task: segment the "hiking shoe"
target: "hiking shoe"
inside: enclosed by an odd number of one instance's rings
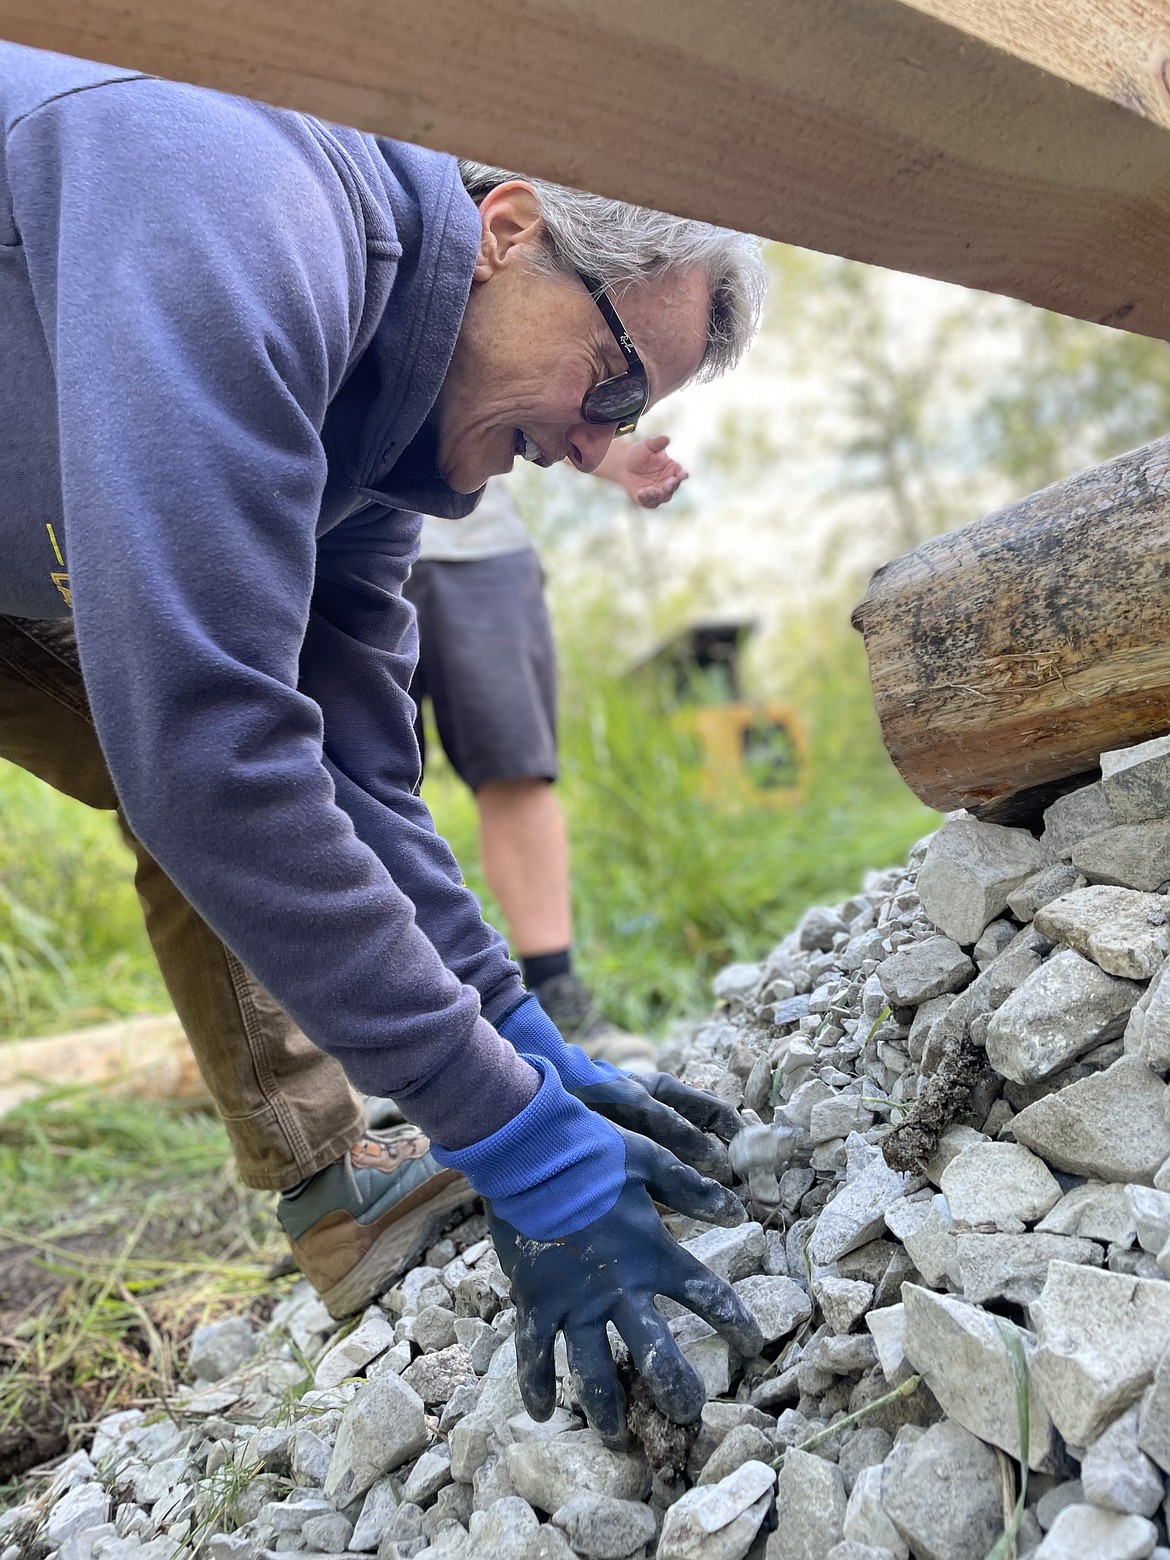
[[[295,1260],[333,1317],[341,1318],[359,1311],[382,1294],[436,1242],[460,1210],[475,1202],[476,1194],[460,1173],[439,1166],[429,1153],[429,1139],[411,1125],[384,1132],[368,1132],[339,1160],[278,1200],[277,1215],[290,1241]]]
[[[589,991],[575,975],[568,973],[552,977],[533,988],[542,1008],[568,1043],[580,1046],[592,1060],[607,1062],[620,1069],[631,1072],[650,1072],[658,1069],[655,1046],[648,1038],[621,1029],[606,1018],[595,1005]]]

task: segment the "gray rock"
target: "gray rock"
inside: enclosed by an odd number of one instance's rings
[[[751,1548],[770,1505],[776,1482],[775,1470],[759,1462],[748,1462],[722,1482],[689,1490],[667,1507],[655,1560],[741,1560]]]
[[[1138,1446],[1165,1472],[1170,1474],[1170,1348],[1166,1348],[1157,1365],[1152,1386],[1142,1401],[1139,1419]]]
[[[1075,869],[1070,865],[1059,863],[1035,874],[1009,896],[1008,907],[1012,914],[1018,921],[1026,923],[1032,921],[1040,910],[1063,895],[1083,885],[1083,880]]]
[[[196,1329],[192,1336],[188,1358],[189,1369],[197,1381],[216,1382],[228,1375],[252,1357],[257,1347],[255,1336],[250,1322],[241,1316],[206,1324]]]
[[[460,1341],[457,1336],[455,1315],[451,1309],[438,1305],[427,1305],[414,1317],[413,1341],[423,1353],[436,1353]]]
[[[1033,1560],[1144,1560],[1153,1553],[1158,1531],[1151,1522],[1139,1516],[1122,1516],[1085,1504],[1065,1506],[1034,1555]]]
[[[822,1211],[809,1246],[809,1259],[816,1266],[828,1266],[882,1233],[885,1227],[884,1214],[887,1207],[921,1186],[921,1179],[889,1170],[880,1156],[841,1189]]]
[[[1151,982],[1145,993],[1131,1012],[1124,1039],[1126,1052],[1139,1055],[1149,1068],[1163,1077],[1170,1072],[1170,981],[1166,977],[1170,965],[1164,965]]]
[[[418,1394],[425,1404],[442,1404],[447,1402],[458,1387],[476,1380],[476,1374],[470,1355],[462,1345],[454,1344],[434,1354],[420,1356],[402,1373],[401,1380]]]
[[[946,1419],[928,1429],[913,1445],[908,1456],[889,1471],[883,1496],[885,1510],[909,1544],[917,1560],[982,1560],[1003,1529],[1003,1495],[995,1452],[961,1425]]]
[[[550,1514],[560,1509],[578,1492],[589,1492],[622,1500],[643,1501],[650,1490],[650,1474],[642,1455],[609,1450],[592,1431],[588,1430],[539,1441],[511,1444],[507,1449],[507,1469],[515,1489],[531,1505]]]
[[[67,1490],[49,1511],[44,1530],[44,1541],[52,1548],[58,1548],[74,1535],[108,1522],[111,1511],[110,1497],[100,1485],[92,1482],[82,1482]]]
[[[528,1543],[538,1532],[540,1524],[536,1514],[526,1502],[514,1495],[496,1500],[487,1510],[472,1512],[469,1524],[469,1539],[465,1552],[469,1556],[491,1556],[493,1560],[522,1560]]]
[[[726,966],[717,973],[712,982],[712,993],[717,1002],[742,1001],[752,994],[760,979],[762,970],[760,964],[737,963]]]
[[[562,1532],[550,1524],[543,1524],[527,1541],[522,1554],[522,1560],[575,1560],[575,1552]]]
[[[552,1515],[552,1522],[565,1532],[574,1551],[590,1560],[622,1560],[653,1540],[658,1525],[650,1507],[642,1503],[588,1494],[578,1494]]]
[[[343,1413],[324,1485],[326,1497],[338,1504],[347,1504],[365,1494],[374,1481],[396,1470],[424,1449],[428,1437],[423,1400],[400,1377],[392,1374],[365,1383]]]
[[[295,1430],[292,1437],[290,1462],[293,1478],[298,1485],[319,1488],[324,1484],[331,1457],[331,1447],[305,1424]]]
[[[1119,980],[1071,949],[1064,949],[1043,964],[990,1016],[986,1039],[988,1059],[998,1073],[1019,1083],[1033,1082],[1051,1075],[1096,1046],[1123,1033],[1129,1013],[1143,992],[1135,982]]]
[[[898,1385],[915,1372],[906,1362],[904,1351],[905,1317],[904,1304],[899,1304],[870,1311],[865,1318],[867,1327],[873,1337],[880,1367],[888,1383],[892,1386]]]
[[[829,1550],[824,1560],[895,1560],[893,1552],[885,1547],[876,1547],[846,1539]]]
[[[1142,1249],[1156,1256],[1170,1239],[1170,1193],[1141,1185],[1132,1185],[1126,1188],[1126,1196],[1133,1214],[1138,1242]]]
[[[998,1009],[1035,974],[1054,945],[1031,925],[1021,930],[1005,951],[984,971],[982,976],[969,990],[969,1018],[974,1033],[977,1020],[981,1025],[980,1034],[984,1035],[992,1012]]]
[[[975,966],[956,942],[945,936],[935,936],[906,945],[879,965],[877,975],[891,1007],[916,1007],[929,1000],[959,991],[973,979],[977,972]]]
[[[1042,844],[1054,858],[1070,859],[1075,846],[1082,840],[1111,828],[1118,822],[1105,796],[1102,785],[1099,780],[1055,800],[1043,814],[1044,828]]]
[[[843,1522],[843,1532],[847,1540],[889,1553],[896,1560],[909,1560],[909,1545],[886,1512],[882,1500],[886,1473],[881,1463],[864,1468],[858,1475],[849,1498]]]
[[[762,1331],[766,1344],[788,1336],[812,1316],[812,1305],[804,1289],[793,1280],[783,1277],[753,1275],[736,1281],[732,1287],[751,1313]]]
[[[1170,950],[1167,922],[1168,903],[1165,897],[1101,884],[1079,888],[1056,899],[1037,912],[1035,925],[1043,934],[1088,958],[1110,974],[1132,980],[1148,980],[1158,971]]]
[[[892,1449],[892,1436],[887,1430],[879,1426],[864,1426],[845,1432],[841,1439],[837,1461],[841,1472],[847,1493],[851,1491],[859,1474],[868,1467],[881,1465]]]
[[[1152,1517],[1161,1505],[1165,1492],[1162,1477],[1153,1463],[1139,1448],[1138,1437],[1139,1411],[1134,1407],[1114,1421],[1098,1439],[1087,1448],[1081,1467],[1081,1479],[1086,1499],[1095,1506],[1120,1513]]]
[[[923,1377],[946,1414],[972,1434],[1018,1458],[1019,1440],[1015,1377],[1001,1327],[1016,1332],[1028,1364],[1030,1414],[1028,1464],[1038,1471],[1053,1467],[1054,1441],[1052,1422],[1031,1375],[1036,1342],[1032,1335],[963,1301],[935,1294],[914,1284],[903,1285],[905,1320],[903,1343],[905,1357]]]
[[[400,1498],[393,1479],[382,1479],[375,1482],[366,1494],[360,1514],[349,1542],[349,1549],[356,1552],[369,1551],[377,1547],[385,1531],[395,1516],[400,1503]]]
[[[447,1444],[439,1443],[421,1455],[402,1488],[402,1499],[424,1507],[452,1479],[450,1450]]]
[[[355,1376],[373,1360],[395,1343],[394,1328],[381,1313],[365,1316],[356,1329],[327,1351],[317,1365],[314,1375],[314,1387],[318,1390],[329,1390],[348,1377]]]
[[[862,1102],[862,1097],[859,1091],[834,1095],[815,1104],[810,1113],[808,1135],[812,1142],[817,1144],[847,1137],[852,1132],[865,1132],[873,1125],[874,1115]]]
[[[918,876],[918,890],[925,914],[944,935],[964,946],[974,944],[991,920],[1005,909],[1009,895],[1029,877],[1047,865],[1046,853],[1027,832],[963,818],[949,820],[932,838]]]
[[[831,1331],[837,1334],[848,1334],[872,1304],[874,1296],[874,1284],[861,1280],[846,1279],[830,1274],[823,1274],[814,1280],[814,1296]]]
[[[1014,922],[1008,919],[995,919],[989,925],[973,947],[973,956],[978,968],[983,970],[1003,953],[1016,936],[1018,929]]]
[[[307,1519],[300,1531],[309,1549],[331,1554],[337,1554],[346,1551],[355,1525],[341,1512],[332,1512]]]
[[[682,1246],[719,1277],[729,1283],[758,1272],[764,1258],[766,1249],[762,1226],[757,1222],[751,1221],[732,1228],[715,1227],[696,1236],[681,1242]]]
[[[832,1463],[794,1448],[786,1452],[777,1482],[777,1530],[767,1539],[767,1560],[822,1560],[843,1537],[843,1526],[847,1502],[840,1470]]]
[[[700,1485],[716,1484],[731,1474],[746,1461],[760,1461],[770,1463],[775,1454],[775,1447],[763,1430],[752,1424],[742,1424],[731,1430],[713,1452],[704,1465],[696,1483]]]
[[[1125,1055],[1102,1073],[1089,1076],[1026,1107],[1013,1118],[1012,1128],[1015,1138],[1057,1168],[1100,1180],[1152,1184],[1155,1173],[1170,1155],[1170,1125],[1165,1112],[1168,1087],[1137,1058]]]
[[[948,1164],[939,1181],[955,1226],[992,1226],[1002,1230],[1019,1231],[1025,1224],[1035,1222],[1055,1206],[1061,1195],[1060,1185],[1042,1161],[1018,1143],[982,1142],[965,1149]]]
[[[1035,1504],[1035,1515],[1042,1531],[1047,1533],[1060,1513],[1067,1505],[1084,1503],[1084,1491],[1079,1479],[1070,1479],[1062,1482],[1054,1486],[1039,1497]]]
[[[938,1194],[929,1204],[926,1216],[904,1235],[904,1247],[915,1267],[930,1286],[939,1288],[948,1281],[958,1284],[958,1258],[955,1232],[945,1198]]]
[[[1102,792],[1117,823],[1133,823],[1170,816],[1170,736],[1163,736],[1123,749],[1103,753],[1100,759]]]
[[[1072,1236],[1124,1246],[1130,1245],[1136,1237],[1136,1224],[1125,1186],[1109,1182],[1089,1181],[1068,1191],[1036,1227],[1036,1232]]]
[[[1161,821],[1119,825],[1082,841],[1072,851],[1072,862],[1090,883],[1105,883],[1148,892],[1170,879],[1170,822]]]
[[[1170,1284],[1058,1262],[1052,1264],[1045,1288],[1030,1312],[1039,1339],[1030,1372],[1035,1388],[1061,1434],[1074,1446],[1087,1446],[1150,1385],[1170,1328]]]
[[[708,1324],[696,1315],[685,1311],[681,1316],[670,1321],[668,1325],[684,1356],[702,1378],[707,1398],[720,1397],[729,1390],[733,1365],[730,1345]]]
[[[1029,1306],[1037,1299],[1045,1283],[1051,1261],[1060,1261],[1100,1266],[1105,1258],[1101,1245],[1078,1238],[1036,1233],[1019,1235],[960,1233],[956,1234],[959,1282],[964,1298],[978,1306],[999,1298],[1020,1306]]]

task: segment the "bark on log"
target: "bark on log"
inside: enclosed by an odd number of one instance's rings
[[[62,1086],[92,1085],[143,1100],[179,1100],[209,1104],[211,1099],[200,1075],[179,1020],[174,1014],[141,1017],[56,1035],[0,1043],[0,1117],[19,1104]]]
[[[906,781],[923,801],[943,810],[966,806],[979,817],[1000,822],[1033,822],[1047,802],[1097,773],[1100,754],[1170,732],[1170,437],[1053,486],[946,535],[928,541],[878,570],[852,620],[864,635],[874,696],[887,750]]]

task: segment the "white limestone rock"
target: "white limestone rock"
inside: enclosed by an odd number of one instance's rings
[[[902,1289],[905,1318],[903,1345],[906,1358],[923,1377],[946,1414],[972,1434],[1018,1458],[1019,1440],[1015,1376],[1001,1327],[1016,1333],[1030,1367],[1037,1346],[1033,1335],[966,1302],[936,1294],[917,1285],[905,1284]],[[1033,1469],[1044,1472],[1054,1467],[1055,1443],[1052,1421],[1033,1381],[1029,1383],[1030,1416],[1028,1462]]]
[[[997,1460],[993,1450],[955,1421],[945,1420],[930,1427],[889,1473],[883,1495],[884,1509],[907,1541],[916,1560],[983,1560],[1003,1528],[1003,1496]]]
[[[1070,861],[1074,847],[1082,840],[1104,832],[1118,822],[1105,796],[1102,783],[1098,781],[1071,792],[1053,802],[1043,813],[1044,830],[1042,844],[1053,858]]]
[[[1111,975],[1132,980],[1148,980],[1160,969],[1170,951],[1170,934],[1167,923],[1170,902],[1163,896],[1099,884],[1076,889],[1050,902],[1036,913],[1035,925],[1044,935],[1089,959]]]
[[[1046,1078],[1105,1041],[1123,1034],[1130,1011],[1143,993],[1137,982],[1118,979],[1071,949],[1064,949],[1039,966],[988,1019],[986,1042],[988,1060],[998,1073],[1021,1084]]]
[[[506,1452],[508,1474],[516,1490],[530,1505],[551,1515],[582,1491],[624,1500],[643,1501],[650,1491],[650,1474],[642,1455],[609,1450],[592,1430],[542,1440],[510,1444]]]
[[[940,1179],[940,1186],[955,1226],[989,1226],[1014,1233],[1043,1217],[1060,1200],[1061,1187],[1042,1160],[1017,1143],[984,1141],[967,1148],[949,1162]]]
[[[1134,1514],[1149,1518],[1156,1513],[1165,1495],[1164,1481],[1155,1465],[1138,1447],[1139,1410],[1135,1406],[1115,1420],[1087,1450],[1081,1464],[1081,1479],[1086,1499],[1093,1505],[1122,1514]]]
[[[1101,788],[1112,814],[1119,823],[1133,823],[1170,816],[1170,734],[1126,748],[1100,754]]]
[[[975,943],[989,923],[1005,909],[1009,895],[1029,877],[1049,863],[1045,850],[1025,831],[984,823],[968,817],[949,820],[932,838],[918,876],[918,888],[923,910],[940,932],[964,947]]]
[[[423,1401],[398,1375],[388,1374],[365,1384],[344,1411],[323,1487],[327,1498],[342,1506],[363,1496],[376,1480],[391,1473],[424,1450],[428,1435]]]
[[[1056,1168],[1102,1181],[1151,1185],[1157,1172],[1170,1156],[1170,1121],[1167,1117],[1168,1086],[1135,1057],[1123,1056],[1101,1073],[1091,1075],[1034,1102],[1012,1118],[1012,1130],[1016,1139]]]
[[[957,992],[974,979],[977,969],[956,941],[944,936],[936,936],[907,944],[880,964],[876,973],[891,1007],[916,1007],[929,1000]]]
[[[1077,1237],[1123,1247],[1131,1245],[1136,1237],[1136,1220],[1124,1186],[1113,1182],[1087,1181],[1067,1192],[1036,1226],[1036,1233]]]
[[[1151,893],[1170,879],[1170,821],[1158,821],[1119,825],[1082,841],[1073,849],[1072,862],[1090,883],[1105,883]]]
[[[1086,1504],[1073,1504],[1064,1508],[1034,1554],[1033,1560],[1144,1560],[1153,1554],[1158,1531],[1152,1522],[1137,1516],[1123,1516]]]
[[[831,1548],[842,1539],[847,1500],[841,1473],[833,1463],[794,1448],[787,1452],[777,1482],[777,1528],[768,1538],[765,1560],[824,1560]]]
[[[1035,1388],[1058,1430],[1073,1446],[1089,1446],[1119,1414],[1128,1409],[1151,1383],[1170,1330],[1170,1284],[1055,1261],[1040,1297],[1030,1310],[1038,1341],[1029,1372]]]

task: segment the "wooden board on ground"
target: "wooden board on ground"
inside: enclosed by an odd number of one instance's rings
[[[874,696],[887,749],[908,784],[926,803],[944,810],[966,806],[981,817],[1004,822],[1029,820],[1075,778],[1094,774],[1100,754],[1170,732],[1170,437],[1053,486],[947,535],[931,539],[876,572],[853,620],[865,637]]]
[[[0,0],[0,37],[236,92],[631,200],[845,256],[1012,295],[1045,307],[1154,336],[1170,336],[1165,257],[1170,250],[1170,0],[730,0],[597,0],[584,8],[573,0],[451,0],[444,6],[425,0],[241,0],[232,6],[161,0]]]
[[[178,1018],[172,1014],[139,1017],[46,1037],[0,1042],[0,1116],[17,1106],[50,1090],[72,1086],[94,1086],[145,1100],[185,1100],[193,1104],[211,1102]]]

